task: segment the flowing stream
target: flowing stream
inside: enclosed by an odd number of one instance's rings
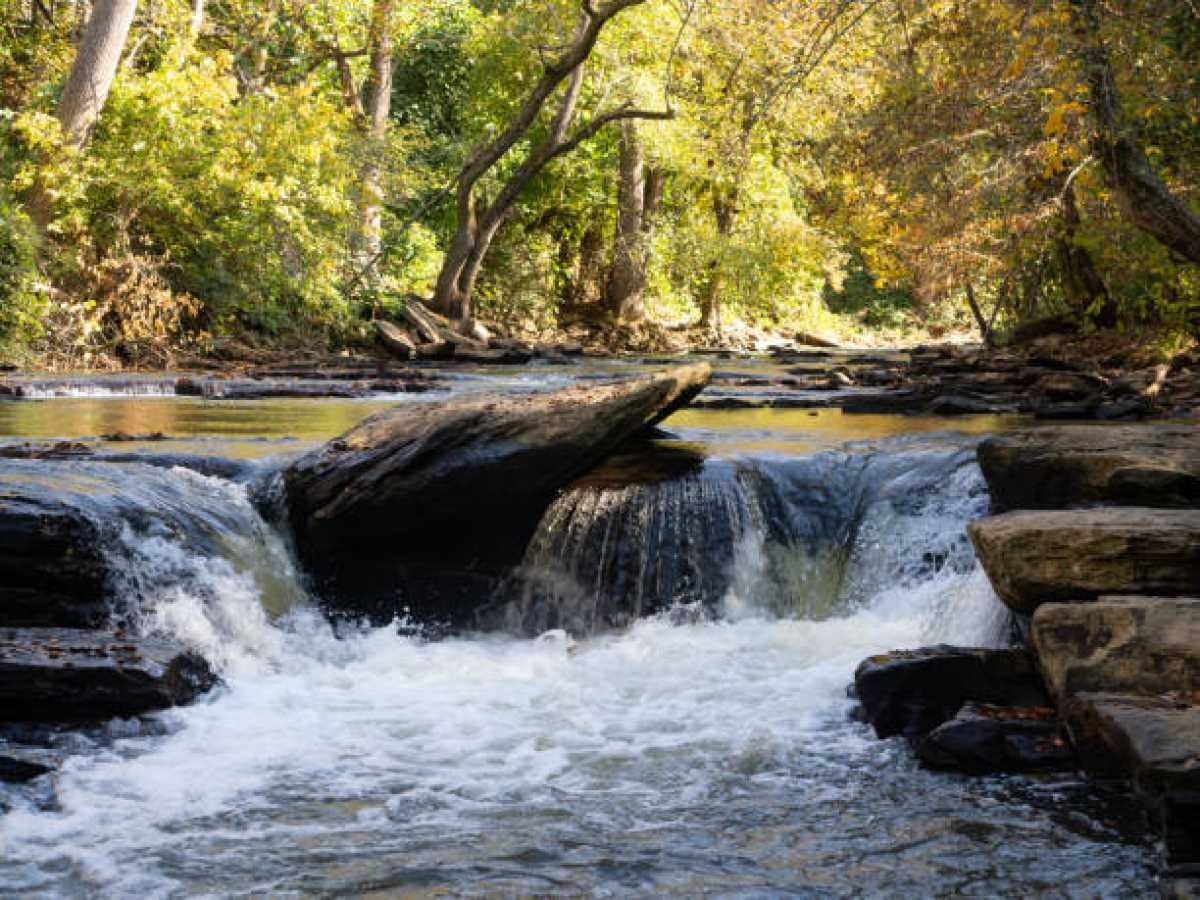
[[[704,458],[688,459],[695,447],[674,447],[684,470],[608,483],[601,477],[568,492],[549,510],[518,574],[523,591],[499,610],[509,630],[427,641],[410,623],[336,631],[315,610],[283,536],[258,517],[245,485],[180,469],[155,469],[160,494],[187,510],[178,529],[121,524],[108,549],[122,560],[122,592],[144,631],[169,634],[199,650],[218,667],[226,685],[197,705],[90,733],[57,736],[64,763],[54,782],[0,792],[0,894],[7,896],[571,895],[886,896],[1131,896],[1153,886],[1145,849],[1121,833],[1122,808],[1090,801],[1074,779],[968,778],[923,772],[900,741],[881,742],[850,718],[846,687],[859,660],[878,651],[941,642],[978,645],[1004,643],[1008,622],[963,538],[963,525],[987,510],[986,491],[964,434],[885,436],[931,429],[891,422],[873,441],[844,444],[855,427],[796,417],[768,436],[689,413],[666,425],[678,438],[706,444]],[[80,464],[76,477],[96,479],[104,464]]]

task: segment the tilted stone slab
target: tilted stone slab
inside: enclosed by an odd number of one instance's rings
[[[1190,425],[1114,426],[1065,426],[1033,429],[996,436],[981,442],[977,455],[997,509],[1049,509],[1105,503],[1154,507],[1200,507],[1200,427]]]
[[[1051,602],[1086,602],[1110,594],[1182,596],[1200,594],[1200,510],[1171,510],[1134,507],[1113,507],[1092,509],[1049,511],[1016,511],[979,520],[968,525],[968,532],[979,558],[1000,598],[1014,611],[1031,614],[1041,604]]]
[[[1047,687],[1058,703],[1069,694],[1083,692],[1117,692],[1151,696],[1167,692],[1200,690],[1200,598],[1103,597],[1089,604],[1046,604],[1039,607],[1032,620],[1031,637]]]

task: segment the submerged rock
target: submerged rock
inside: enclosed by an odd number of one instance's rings
[[[1107,594],[1185,596],[1200,591],[1200,510],[1169,510],[1134,507],[1114,507],[1058,511],[1019,511],[981,519],[968,525],[968,532],[980,560],[1000,598],[1017,613],[1032,613],[1041,603],[1090,601]]]
[[[865,717],[880,738],[898,735],[919,738],[956,716],[965,703],[971,702],[1016,707],[1044,707],[1048,703],[1030,653],[1022,649],[989,649],[961,648],[942,645],[910,651],[895,651],[864,660],[856,670],[854,683]]]
[[[1090,604],[1046,604],[1039,607],[1032,620],[1031,637],[1049,691],[1058,702],[1077,692],[1108,692],[1156,695],[1164,692],[1200,690],[1200,598],[1103,597]]]
[[[1054,709],[1047,707],[1023,708],[967,704],[954,718],[939,726],[916,743],[916,751],[919,758],[931,768],[978,774],[1064,770],[1074,768],[1076,759]]]
[[[988,438],[979,447],[978,458],[998,509],[1051,509],[1105,502],[1152,507],[1200,507],[1200,428],[1181,425],[1149,426],[1071,426],[1035,429]]]
[[[215,675],[204,660],[171,641],[129,637],[118,634],[69,629],[0,629],[0,721],[92,721],[139,714],[189,702],[218,683]]]
[[[485,603],[490,585],[520,559],[524,546],[557,491],[607,457],[633,436],[659,422],[694,398],[709,381],[710,367],[697,364],[622,383],[576,387],[548,394],[455,398],[443,403],[412,403],[377,414],[319,450],[298,460],[283,473],[291,520],[302,556],[339,605],[373,585],[367,605],[389,616],[406,607],[419,616],[455,616]]]

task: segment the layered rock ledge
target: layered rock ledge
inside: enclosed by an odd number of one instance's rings
[[[1085,602],[1111,593],[1185,597],[1200,588],[1200,510],[1170,510],[1135,507],[1109,507],[1096,509],[1011,512],[979,520],[967,527],[969,536],[998,596],[1014,611],[1027,614],[1046,602]]]

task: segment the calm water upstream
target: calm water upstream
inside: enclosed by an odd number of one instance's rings
[[[206,549],[185,551],[167,535],[125,537],[119,552],[144,629],[173,634],[218,665],[226,685],[199,705],[57,741],[64,765],[54,782],[0,790],[0,892],[3,896],[588,895],[852,896],[1140,896],[1154,890],[1147,849],[1122,832],[1123,806],[1090,801],[1074,779],[968,778],[922,772],[900,741],[881,742],[849,718],[845,688],[858,661],[874,652],[931,643],[996,644],[1005,639],[1006,619],[963,539],[963,525],[988,507],[971,448],[974,436],[1016,424],[990,419],[943,420],[798,411],[687,411],[666,422],[672,441],[707,453],[691,492],[640,496],[650,517],[667,501],[696,530],[710,520],[687,497],[722,497],[731,512],[718,619],[685,604],[622,631],[575,638],[553,629],[532,640],[495,633],[432,641],[397,626],[335,633],[313,608],[284,540],[260,519],[241,484],[168,469],[163,499],[212,515],[229,534]],[[236,403],[118,396],[0,402],[0,441],[163,431],[171,440],[121,448],[253,458],[264,471],[393,401],[263,401]],[[549,512],[538,544],[581,581],[590,561],[556,531],[585,507]],[[113,466],[83,462],[64,472],[90,485]],[[686,535],[656,551],[686,554],[695,543]]]

